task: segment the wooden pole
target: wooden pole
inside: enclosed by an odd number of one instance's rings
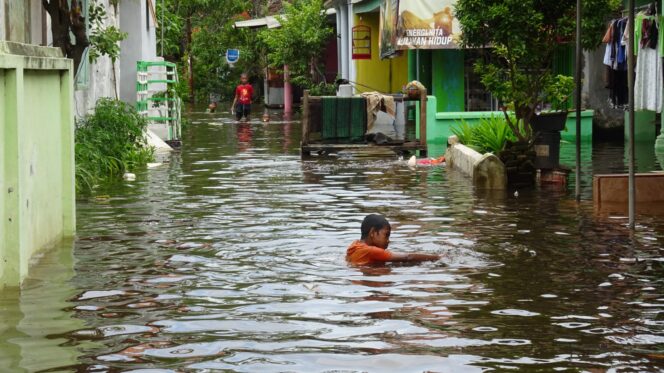
[[[576,154],[575,187],[575,196],[577,201],[580,201],[581,197],[581,126],[582,84],[582,52],[581,37],[582,31],[581,27],[582,17],[582,5],[581,0],[577,0],[576,11],[576,65],[575,69],[576,93],[575,107],[576,111]]]
[[[293,100],[292,93],[292,85],[291,85],[289,69],[288,65],[283,65],[284,87],[284,115],[290,115],[292,112],[292,104]]]
[[[309,90],[304,90],[303,94],[302,111],[302,136],[301,145],[303,146],[308,145],[309,141],[309,131],[310,121],[309,114],[310,110],[309,105]]]
[[[419,141],[420,145],[426,147],[427,143],[427,90],[425,87],[421,93],[420,100],[420,137]]]
[[[629,143],[628,147],[629,157],[629,164],[628,203],[629,225],[630,229],[635,229],[635,201],[636,197],[635,188],[635,141],[634,137],[635,131],[635,95],[634,88],[635,58],[634,51],[635,43],[634,39],[635,29],[635,0],[629,0],[628,34],[629,38],[627,43],[628,55],[628,84],[629,106]]]

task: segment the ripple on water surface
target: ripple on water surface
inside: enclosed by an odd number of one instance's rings
[[[92,371],[213,371],[268,372],[294,371],[449,372],[519,369],[545,370],[616,369],[623,371],[656,371],[662,361],[658,350],[664,343],[661,246],[664,224],[655,220],[644,220],[638,233],[630,238],[623,221],[593,216],[591,206],[577,205],[566,193],[522,193],[518,199],[497,195],[478,196],[464,178],[440,168],[411,169],[395,159],[347,158],[301,162],[296,152],[300,130],[297,122],[237,125],[219,116],[201,117],[187,130],[182,151],[171,156],[169,164],[140,173],[133,187],[114,187],[107,201],[79,201],[74,271],[52,283],[60,292],[49,292],[47,282],[26,287],[23,299],[55,299],[62,319],[76,322],[48,333],[53,359],[32,365],[30,370],[76,367]],[[386,214],[394,226],[390,246],[395,250],[445,253],[443,261],[413,266],[351,268],[343,260],[347,245],[358,237],[362,216],[374,212]],[[0,305],[0,315],[8,315],[25,334],[29,324],[48,325],[58,322],[48,307],[28,309],[9,298]],[[0,367],[15,367],[22,356],[15,343],[30,346],[25,337],[9,334],[0,347]]]

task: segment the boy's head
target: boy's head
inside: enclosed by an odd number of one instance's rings
[[[248,82],[248,74],[246,73],[242,73],[240,77],[240,80],[242,84],[247,84]]]
[[[382,248],[387,249],[391,232],[391,227],[385,216],[374,214],[372,214],[365,217],[361,226],[361,238],[366,244]]]

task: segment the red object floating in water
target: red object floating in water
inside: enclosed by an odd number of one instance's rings
[[[439,165],[445,162],[445,158],[446,157],[442,156],[436,159],[425,159],[417,160],[417,165],[429,165],[433,166],[435,165]]]

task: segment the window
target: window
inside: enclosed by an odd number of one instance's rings
[[[475,62],[488,58],[483,49],[468,49],[464,51],[465,94],[465,105],[466,111],[499,111],[499,103],[490,92],[489,93],[481,82],[481,76],[474,71]]]

